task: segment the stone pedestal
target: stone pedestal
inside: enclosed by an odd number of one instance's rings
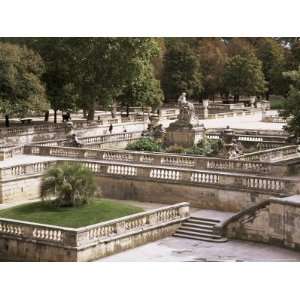
[[[207,99],[205,100],[203,100],[203,118],[206,119],[208,118],[208,110],[209,100]]]
[[[204,134],[205,130],[203,127],[195,127],[189,126],[191,127],[171,127],[167,128],[165,136],[164,142],[167,146],[174,145],[183,146],[181,147],[187,148],[191,147],[196,144],[203,139]]]

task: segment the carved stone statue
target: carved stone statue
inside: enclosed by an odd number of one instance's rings
[[[190,102],[186,100],[186,93],[182,93],[178,99],[179,109],[180,107],[180,112],[178,116],[178,120],[180,124],[185,124],[183,123],[190,124],[191,124],[195,116],[195,112],[194,105]]]
[[[178,145],[186,148],[191,147],[199,142],[203,137],[204,132],[204,128],[199,126],[199,121],[197,117],[196,119],[194,105],[190,102],[186,100],[186,93],[182,93],[178,99],[178,102],[180,111],[178,116],[178,120],[170,124],[168,128],[166,129],[166,133],[164,139],[164,144],[168,146],[174,145]]]

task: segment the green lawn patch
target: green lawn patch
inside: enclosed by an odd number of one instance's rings
[[[8,209],[0,210],[0,218],[5,218],[47,224],[76,228],[114,219],[137,213],[142,212],[142,208],[137,207],[123,203],[112,201],[108,199],[97,199],[81,207],[64,207],[58,208],[49,203],[38,202],[27,204],[19,205]]]

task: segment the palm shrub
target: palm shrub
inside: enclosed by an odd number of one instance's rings
[[[41,195],[43,200],[48,200],[54,197],[55,199],[54,203],[59,207],[66,206],[79,206],[88,203],[96,191],[96,186],[94,174],[90,170],[83,166],[75,163],[71,164],[63,163],[65,164],[58,165],[51,168],[47,171],[42,180],[41,191]]]

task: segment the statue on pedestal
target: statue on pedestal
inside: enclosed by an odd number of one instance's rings
[[[186,148],[191,147],[199,142],[203,138],[204,130],[203,128],[199,126],[199,120],[195,116],[195,112],[194,105],[190,102],[186,100],[186,93],[182,93],[178,99],[178,102],[180,111],[178,116],[178,120],[170,124],[166,131],[164,142],[167,146],[175,145],[179,146],[186,147]]]

